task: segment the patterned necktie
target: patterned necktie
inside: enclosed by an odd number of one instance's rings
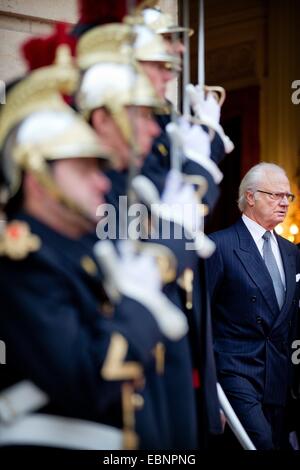
[[[262,238],[264,239],[263,250],[263,258],[271,277],[279,307],[281,311],[281,309],[285,299],[285,289],[282,281],[277,263],[271,247],[271,243],[270,239],[271,233],[270,231],[266,231]]]

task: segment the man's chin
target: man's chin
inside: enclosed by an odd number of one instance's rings
[[[284,222],[286,215],[287,214],[279,216],[276,217],[275,226],[276,226]]]
[[[283,222],[287,214],[285,213],[281,213],[283,214],[278,214],[277,219],[278,220],[279,220],[281,221],[277,223]]]

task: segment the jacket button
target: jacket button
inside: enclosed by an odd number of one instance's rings
[[[262,318],[259,316],[257,316],[256,319],[257,324],[261,324],[262,322]]]
[[[131,402],[135,409],[136,408],[138,410],[142,409],[144,405],[144,398],[139,394],[132,394],[131,397]]]
[[[252,302],[256,302],[256,296],[252,296],[251,299]]]
[[[296,299],[293,299],[292,303],[295,305],[296,303]]]

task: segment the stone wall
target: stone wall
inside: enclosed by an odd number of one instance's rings
[[[24,65],[18,51],[21,43],[30,36],[49,32],[54,21],[67,21],[71,23],[76,22],[77,16],[77,11],[76,0],[48,0],[44,1],[34,0],[0,0],[0,79],[4,81],[8,81],[21,75],[25,70]]]
[[[49,32],[54,21],[65,21],[71,24],[77,22],[77,0],[0,0],[0,79],[4,81],[8,81],[22,74],[25,70],[24,65],[18,51],[20,45],[24,40],[32,35],[36,35]],[[161,5],[164,10],[170,12],[177,19],[177,0],[162,0]]]

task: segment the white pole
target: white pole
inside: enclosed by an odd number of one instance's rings
[[[221,407],[227,420],[228,424],[238,440],[243,448],[246,450],[256,450],[256,449],[245,430],[233,409],[226,396],[220,384],[217,382],[217,391],[220,404]]]
[[[186,91],[186,87],[190,82],[190,43],[189,32],[185,30],[184,35],[184,43],[185,51],[183,57],[183,76],[182,85],[183,89],[182,93],[183,103],[183,114],[187,116],[190,114],[190,106],[188,94]],[[188,29],[189,27],[189,0],[185,0],[183,3],[183,26]]]
[[[199,19],[198,42],[198,84],[202,87],[204,86],[205,82],[205,34],[204,11],[204,0],[199,0]]]

